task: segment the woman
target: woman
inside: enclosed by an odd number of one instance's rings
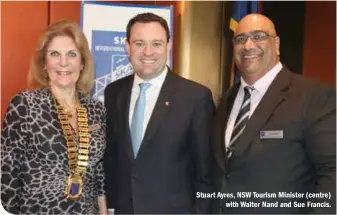
[[[86,38],[78,25],[71,21],[63,20],[49,26],[43,34],[38,44],[30,68],[28,79],[28,85],[38,89],[21,92],[14,97],[8,107],[2,130],[1,143],[1,196],[2,204],[7,211],[16,214],[35,214],[39,213],[52,214],[88,214],[107,213],[103,185],[104,177],[102,160],[106,144],[105,135],[105,109],[101,103],[89,97],[89,93],[92,86],[94,73],[93,62]]]

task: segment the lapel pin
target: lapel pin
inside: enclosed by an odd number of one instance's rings
[[[166,101],[165,103],[165,107],[166,105],[168,108],[169,104],[169,101]]]

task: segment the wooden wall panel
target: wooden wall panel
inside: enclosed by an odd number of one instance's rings
[[[50,4],[50,12],[49,16],[50,22],[51,23],[55,22],[61,19],[69,19],[74,21],[80,24],[80,8],[81,2],[79,1],[51,1]]]
[[[305,23],[305,27],[304,25],[305,32],[303,56],[303,74],[307,76],[315,78],[336,87],[336,2],[318,1],[316,2],[308,1],[306,2]]]
[[[5,1],[1,3],[1,123],[5,113],[9,102],[15,94],[27,88],[27,77],[30,60],[34,49],[40,35],[47,26],[47,11],[48,6],[47,2],[34,2],[30,1],[10,2]]]

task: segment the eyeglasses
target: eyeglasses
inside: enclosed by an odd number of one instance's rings
[[[233,41],[234,45],[245,44],[249,37],[254,42],[259,42],[265,40],[269,37],[275,37],[277,36],[272,36],[267,33],[263,31],[253,31],[251,32],[240,34],[234,37]]]

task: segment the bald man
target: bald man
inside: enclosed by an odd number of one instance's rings
[[[335,199],[336,181],[336,91],[328,86],[313,80],[291,72],[280,62],[280,39],[271,20],[264,16],[257,14],[250,14],[243,18],[239,23],[233,38],[235,62],[241,72],[241,83],[224,93],[218,108],[214,127],[213,144],[215,159],[214,169],[213,173],[216,196],[213,200],[213,213],[258,214],[336,213]]]

